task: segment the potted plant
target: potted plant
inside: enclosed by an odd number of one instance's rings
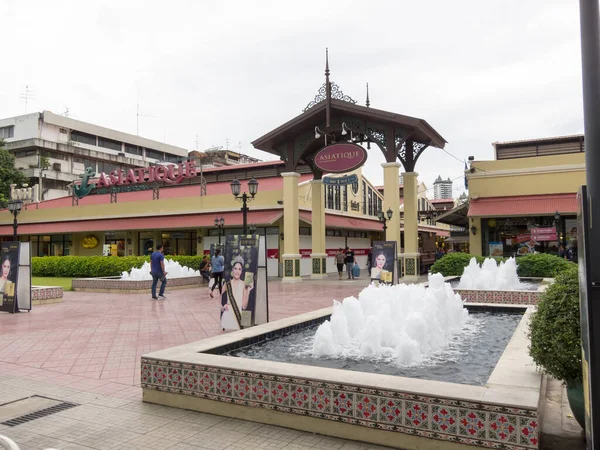
[[[573,264],[565,270],[558,273],[555,278],[555,283],[548,287],[538,304],[537,312],[533,314],[530,324],[529,332],[530,342],[529,352],[534,361],[544,372],[553,377],[564,382],[567,386],[567,393],[570,405],[574,415],[579,424],[584,428],[584,409],[582,375],[582,363],[580,325],[579,290],[579,282],[577,266]]]

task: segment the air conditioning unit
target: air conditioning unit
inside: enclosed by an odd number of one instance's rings
[[[52,167],[54,171],[58,171],[59,173],[61,170],[61,163],[53,163]]]
[[[125,153],[123,152],[119,152],[118,155],[119,156],[125,157]]]

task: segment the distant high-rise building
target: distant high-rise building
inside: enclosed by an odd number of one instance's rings
[[[443,199],[452,198],[452,182],[449,177],[447,180],[442,180],[441,176],[438,176],[434,183],[434,199]]]

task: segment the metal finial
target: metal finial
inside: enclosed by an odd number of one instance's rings
[[[325,76],[328,77],[329,77],[330,73],[328,57],[328,48],[326,48],[326,59]]]
[[[366,107],[368,107],[370,106],[369,91],[369,86],[367,81],[366,86]]]
[[[326,70],[325,68],[326,81],[325,85],[326,85],[326,127],[329,128],[331,123],[331,84],[329,78],[330,71],[329,70],[328,52],[328,48],[326,48]]]

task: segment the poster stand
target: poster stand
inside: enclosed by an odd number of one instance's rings
[[[29,242],[20,243],[16,241],[2,243],[0,247],[0,311],[12,313],[17,313],[21,310],[31,311],[31,263],[30,246]]]
[[[371,281],[380,284],[393,285],[398,284],[398,260],[396,248],[397,243],[394,241],[374,241],[372,246],[371,275],[370,273]]]

